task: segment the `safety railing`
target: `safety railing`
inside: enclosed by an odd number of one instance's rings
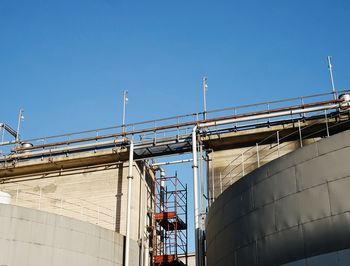
[[[333,119],[332,114],[325,111],[317,112],[319,119],[312,120],[307,123],[304,122],[305,117],[294,121],[295,128],[290,130],[288,133],[281,136],[281,131],[277,130],[273,132],[265,138],[254,145],[248,148],[241,150],[242,152],[234,156],[218,175],[216,175],[216,181],[211,184],[215,187],[209,187],[211,195],[215,195],[216,197],[232,184],[242,177],[263,165],[288,153],[306,144],[307,141],[316,142],[323,138],[328,137],[334,132],[337,132],[337,128],[344,126],[350,127],[350,120],[346,119],[343,121],[329,122]]]
[[[91,201],[84,199],[72,197],[65,195],[59,196],[52,193],[48,193],[42,188],[38,186],[32,186],[22,183],[10,183],[0,185],[0,190],[11,195],[11,204],[15,205],[48,212],[57,214],[92,223],[111,230],[114,230],[115,226],[115,210],[102,205],[97,204]]]
[[[39,150],[52,149],[59,147],[69,146],[75,143],[97,143],[109,139],[113,139],[121,137],[126,137],[134,140],[138,142],[147,140],[151,140],[155,142],[159,139],[170,137],[183,136],[189,134],[192,126],[203,119],[203,112],[189,114],[169,117],[164,118],[108,127],[83,131],[45,137],[35,138],[23,140],[24,143],[30,143]],[[323,93],[319,94],[286,99],[252,104],[212,110],[206,113],[207,119],[213,119],[228,116],[244,114],[254,112],[268,111],[273,109],[290,106],[295,106],[318,102],[333,98],[333,93]],[[2,151],[5,155],[11,153],[17,145],[14,141],[6,141],[2,138],[0,145]],[[340,91],[337,93],[344,93],[349,91]],[[9,145],[11,147],[4,147]]]

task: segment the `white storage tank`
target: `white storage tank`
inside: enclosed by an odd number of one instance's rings
[[[10,204],[11,202],[11,195],[8,193],[1,191],[0,192],[0,204]]]

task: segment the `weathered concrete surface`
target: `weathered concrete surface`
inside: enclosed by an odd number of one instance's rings
[[[128,163],[117,161],[113,163],[114,154],[110,152],[108,162],[101,165],[101,161],[95,158],[93,153],[88,152],[68,157],[56,157],[50,161],[33,160],[21,162],[14,166],[0,169],[6,180],[6,173],[11,172],[11,179],[6,183],[0,184],[0,190],[10,193],[12,197],[12,203],[21,206],[43,210],[90,222],[118,232],[124,235],[126,234],[127,187]],[[141,239],[146,228],[145,223],[147,208],[151,207],[151,190],[149,186],[152,182],[152,172],[144,165],[135,163],[133,169],[131,215],[131,228],[130,237],[135,240]],[[63,167],[58,171],[45,172],[45,168],[53,168],[49,166],[41,167],[43,165],[53,165]],[[23,172],[31,174],[23,179]],[[84,163],[89,160],[89,166]],[[83,164],[77,167],[79,161]]]
[[[244,176],[257,168],[288,153],[293,151],[300,147],[300,141],[293,141],[287,142],[277,145],[277,141],[274,143],[268,144],[244,148],[240,148],[214,151],[208,153],[207,176],[208,194],[211,202],[215,201],[215,199],[231,185]],[[304,144],[316,141],[315,139],[310,139],[303,142]]]
[[[102,150],[97,150],[92,149],[89,151],[85,151],[78,153],[58,155],[28,159],[22,159],[18,161],[8,160],[0,163],[0,182],[8,181],[10,179],[16,179],[29,177],[38,173],[44,174],[44,173],[48,174],[59,171],[63,171],[80,167],[89,167],[99,165],[124,161],[127,161],[128,157],[128,151],[124,148],[116,147],[112,149]]]
[[[268,163],[240,179],[224,191],[211,206],[207,218],[207,253],[208,265],[264,265],[273,266],[344,249],[350,248],[350,193],[350,131],[346,131],[306,146]]]
[[[0,265],[13,266],[45,266],[49,265],[54,266],[77,266],[75,265],[94,266],[103,265],[108,266],[123,265],[123,253],[124,237],[116,232],[85,222],[62,216],[17,206],[0,204]],[[138,265],[138,250],[136,241],[131,241],[132,246],[131,255],[132,260],[131,265]]]
[[[225,189],[245,175],[261,166],[298,148],[302,145],[306,145],[318,141],[322,137],[327,136],[327,132],[333,134],[346,130],[350,125],[348,123],[337,125],[337,118],[327,118],[327,120],[321,117],[314,119],[304,119],[276,125],[272,122],[270,126],[261,127],[239,131],[221,132],[223,133],[204,135],[201,139],[205,147],[207,154],[207,192],[209,199],[209,204],[213,202]],[[299,133],[299,125],[301,130]]]

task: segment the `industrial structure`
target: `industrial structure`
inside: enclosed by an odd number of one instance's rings
[[[15,139],[3,140],[1,144],[3,153],[0,157],[0,189],[3,200],[13,205],[0,206],[1,226],[12,233],[0,235],[0,248],[7,246],[10,251],[0,256],[0,264],[11,265],[48,265],[48,260],[53,265],[63,265],[58,257],[69,255],[73,259],[65,261],[66,265],[192,265],[188,256],[188,234],[195,233],[195,265],[278,265],[302,261],[315,256],[350,248],[350,244],[345,240],[340,244],[317,246],[318,240],[326,238],[343,225],[349,227],[348,215],[350,211],[347,194],[342,192],[336,198],[329,186],[334,185],[334,191],[340,188],[350,174],[348,167],[339,166],[341,170],[330,171],[327,178],[312,171],[321,166],[332,169],[326,162],[350,164],[349,157],[343,154],[349,143],[350,120],[349,114],[350,100],[349,91],[338,91],[339,97],[333,92],[241,106],[197,113],[112,127],[26,140],[21,139],[19,133],[3,122],[0,128]],[[193,196],[194,228],[188,228],[187,185],[176,176],[164,171],[168,164],[192,163],[193,176]],[[22,237],[12,231],[12,227],[22,230],[51,230],[51,240],[35,239],[34,234]],[[16,251],[29,247],[27,264],[13,264]],[[295,247],[310,246],[289,256],[285,255],[291,250],[280,246],[285,244],[284,239],[294,241]],[[339,214],[343,217],[324,225],[329,227],[327,232],[316,226],[317,221],[323,219],[334,219]],[[45,250],[51,251],[46,262],[41,262],[33,254]],[[96,248],[86,247],[85,240],[100,243]],[[322,207],[327,200],[335,204],[325,211]],[[173,161],[164,161],[170,155],[184,156]],[[310,207],[299,208],[302,201],[310,202]],[[287,238],[299,231],[299,239]],[[322,201],[315,201],[315,195],[321,195]],[[81,237],[70,238],[70,232]],[[31,248],[33,244],[38,249],[32,253]],[[310,229],[312,234],[302,234]],[[301,166],[306,160],[310,165]],[[298,176],[294,171],[301,171]]]

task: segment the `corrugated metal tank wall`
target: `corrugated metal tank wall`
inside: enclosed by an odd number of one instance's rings
[[[350,131],[346,131],[297,150],[271,162],[245,176],[230,187],[215,201],[209,210],[206,227],[207,233],[207,255],[208,265],[249,265],[279,265],[340,250],[350,248]]]

